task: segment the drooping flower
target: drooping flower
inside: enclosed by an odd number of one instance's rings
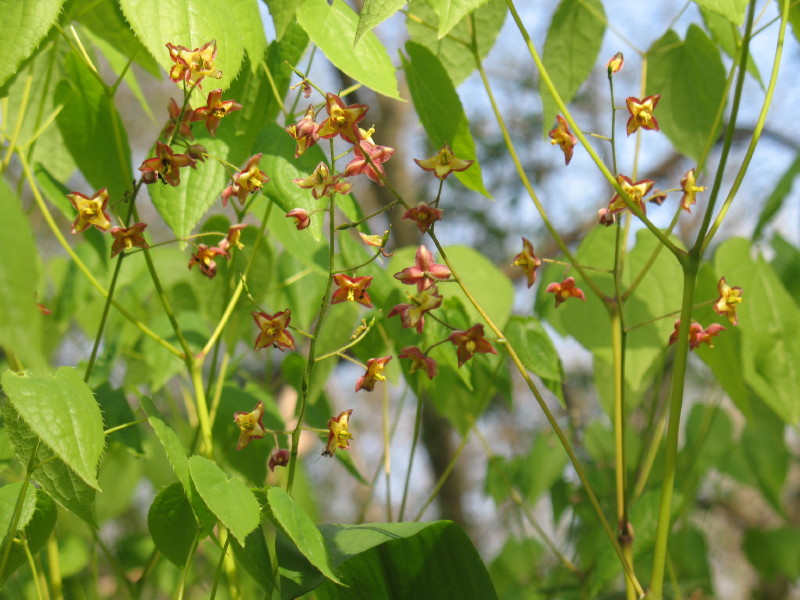
[[[317,199],[330,195],[341,175],[332,175],[328,167],[324,162],[320,162],[312,173],[306,178],[299,178],[291,180],[301,188],[306,189],[310,189],[314,198]]]
[[[315,116],[313,104],[309,106],[305,114],[298,122],[287,127],[286,130],[289,134],[296,142],[295,158],[299,158],[302,154],[316,143],[319,138],[318,132],[319,126],[314,119]]]
[[[102,188],[94,193],[93,197],[88,197],[78,192],[73,192],[66,195],[78,213],[74,221],[71,229],[71,233],[75,234],[83,231],[91,225],[101,231],[109,230],[110,224],[110,218],[106,211],[109,196],[106,188]]]
[[[177,124],[179,128],[179,134],[190,140],[194,139],[190,124],[191,110],[184,110],[182,114],[180,108],[174,98],[170,98],[168,106],[168,111],[170,119],[163,130],[162,135],[165,139],[169,139]]]
[[[652,114],[661,98],[661,94],[655,94],[640,100],[634,97],[627,97],[626,103],[630,116],[626,126],[627,134],[629,136],[640,128],[648,130],[660,131],[659,125],[656,119]]]
[[[291,312],[288,308],[285,310],[277,313],[273,316],[263,312],[252,312],[252,316],[260,330],[260,332],[256,339],[254,347],[257,350],[270,346],[282,351],[288,349],[295,350],[293,335],[287,330],[291,319]]]
[[[737,310],[738,306],[742,301],[742,287],[732,287],[727,284],[725,277],[722,277],[718,283],[718,289],[720,296],[714,304],[712,308],[718,314],[726,317],[733,326],[738,326],[738,321]]]
[[[609,77],[618,72],[621,71],[624,65],[624,57],[622,52],[618,52],[607,62],[607,72]]]
[[[456,331],[448,337],[449,341],[456,345],[457,349],[458,364],[459,368],[476,353],[487,353],[498,354],[489,341],[484,338],[484,328],[483,324],[477,324],[464,331]]]
[[[222,198],[223,206],[227,206],[228,199],[232,196],[238,197],[241,205],[244,205],[246,198],[249,194],[253,194],[261,190],[264,183],[268,182],[269,178],[260,170],[258,166],[262,153],[258,153],[249,158],[242,170],[233,175],[233,182],[230,186],[226,187],[222,193]]]
[[[415,258],[415,264],[393,275],[397,279],[406,285],[416,285],[419,292],[431,286],[436,282],[450,278],[452,274],[450,270],[446,265],[436,264],[431,253],[424,245],[420,245],[417,250]]]
[[[369,308],[373,307],[367,289],[372,282],[373,277],[369,276],[358,277],[352,278],[344,274],[337,274],[332,277],[339,288],[333,293],[331,303],[334,304],[347,301],[355,301]]]
[[[442,304],[443,297],[439,294],[435,284],[425,289],[415,296],[408,295],[409,303],[402,303],[394,306],[387,316],[388,319],[396,315],[400,315],[403,328],[416,328],[417,333],[422,333],[425,321],[424,314],[429,311],[438,308]]]
[[[523,249],[521,253],[517,254],[514,258],[513,265],[522,267],[526,274],[527,278],[527,287],[530,288],[534,284],[536,277],[536,271],[541,265],[541,260],[535,256],[533,244],[523,236],[522,240],[523,244]]]
[[[406,211],[402,218],[415,221],[422,234],[427,232],[430,227],[434,222],[442,219],[443,214],[443,210],[431,207],[426,202],[420,202],[416,207]]]
[[[149,247],[142,235],[144,230],[148,225],[144,223],[136,223],[127,228],[117,226],[110,229],[110,233],[114,240],[112,246],[111,259],[124,250],[130,250],[134,247],[145,248]]]
[[[354,157],[345,167],[343,174],[344,177],[352,177],[360,174],[364,174],[371,180],[379,185],[383,185],[382,177],[385,178],[385,172],[382,164],[386,162],[391,158],[395,151],[393,148],[389,147],[376,145],[368,139],[361,139],[356,142],[354,146]],[[373,164],[370,164],[364,156],[368,155]]]
[[[240,250],[244,248],[244,244],[240,241],[241,235],[241,231],[246,228],[246,224],[238,224],[230,226],[225,239],[221,240],[219,244],[219,248],[226,252],[235,248]]]
[[[402,359],[403,358],[410,359],[412,362],[409,372],[412,374],[421,369],[425,371],[429,378],[432,379],[437,373],[437,364],[435,360],[426,356],[417,346],[410,346],[402,349],[402,350],[398,356]]]
[[[696,194],[705,191],[706,186],[696,186],[696,168],[692,168],[686,172],[680,183],[683,191],[683,195],[681,199],[681,208],[691,214],[690,206],[696,203]]]
[[[573,277],[568,277],[560,283],[552,283],[546,288],[546,292],[555,294],[556,308],[558,308],[561,303],[572,297],[580,298],[581,300],[586,301],[585,295],[583,291],[575,286],[575,281]]]
[[[288,212],[284,217],[290,218],[294,218],[296,222],[295,225],[297,230],[302,230],[306,228],[310,225],[310,217],[308,213],[305,209],[299,208],[295,208]]]
[[[191,270],[194,265],[198,265],[201,273],[210,279],[215,277],[217,270],[217,265],[213,257],[220,255],[227,257],[230,255],[224,250],[217,247],[209,247],[205,244],[199,244],[196,252],[192,256],[187,267]]]
[[[553,145],[559,145],[564,155],[566,165],[568,165],[572,158],[574,147],[577,143],[577,138],[573,135],[565,118],[561,115],[557,115],[557,126],[549,132],[550,142]]]
[[[696,321],[691,321],[689,333],[689,344],[690,350],[693,350],[701,345],[702,343],[706,343],[710,348],[714,348],[712,338],[725,329],[723,326],[713,323],[704,329],[701,324]],[[669,339],[669,345],[674,344],[678,340],[680,325],[680,319],[676,319],[674,329]]]
[[[386,377],[383,373],[385,366],[392,358],[392,355],[380,358],[370,358],[367,362],[367,369],[364,375],[357,380],[355,387],[356,392],[363,389],[372,392],[377,381],[385,381]]]
[[[275,448],[271,453],[268,462],[268,467],[272,473],[274,470],[277,465],[278,466],[284,467],[288,465],[290,458],[290,454],[289,450],[285,449],[281,449]]]
[[[633,183],[631,179],[624,175],[616,175],[617,182],[630,198],[632,202],[640,208],[644,214],[646,210],[645,205],[645,197],[654,185],[654,181],[646,179]],[[615,213],[624,211],[627,207],[622,198],[619,194],[615,192],[610,201],[608,207],[608,211]]]
[[[171,60],[175,63],[170,70],[169,77],[173,82],[185,81],[189,86],[194,85],[201,89],[200,81],[206,76],[218,79],[222,77],[222,72],[215,68],[214,63],[217,51],[216,41],[212,40],[199,48],[191,50],[183,46],[176,46],[170,43],[166,44]]]
[[[207,129],[212,136],[214,136],[221,120],[229,113],[241,109],[241,105],[233,100],[221,101],[222,89],[215,89],[209,93],[207,100],[207,105],[196,109],[191,114],[190,120],[193,122],[198,121],[205,121]]]
[[[240,434],[236,449],[238,451],[248,445],[252,440],[263,438],[266,432],[262,420],[263,419],[264,407],[263,403],[259,401],[251,412],[238,412],[234,413],[234,421],[240,430]]]
[[[349,409],[339,414],[337,417],[331,417],[328,421],[327,427],[329,432],[326,447],[321,455],[332,457],[337,449],[343,449],[345,450],[349,448],[349,440],[354,439],[348,429],[349,419],[354,409]]]
[[[473,164],[474,160],[465,160],[456,157],[448,144],[445,144],[436,155],[426,159],[414,159],[414,162],[421,168],[426,171],[432,171],[437,178],[441,180],[445,179],[453,172],[460,172],[465,170]]]
[[[606,208],[602,208],[598,210],[598,223],[603,226],[608,227],[614,224],[616,220],[616,216],[614,212],[611,211]]]
[[[186,148],[187,154],[193,159],[197,161],[204,162],[208,154],[208,150],[204,145],[200,144],[192,144]]]
[[[142,181],[147,184],[152,184],[159,180],[163,183],[175,186],[179,185],[180,181],[180,168],[188,166],[194,168],[196,164],[195,160],[186,154],[174,154],[171,147],[161,142],[157,142],[156,149],[156,156],[144,161],[139,168],[142,173]]]
[[[320,138],[329,139],[338,135],[352,143],[356,143],[360,136],[357,125],[364,117],[368,109],[367,105],[357,104],[346,106],[339,96],[331,93],[326,93],[326,110],[329,117],[321,122],[317,133]]]

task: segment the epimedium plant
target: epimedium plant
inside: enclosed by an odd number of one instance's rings
[[[0,187],[9,253],[0,267],[4,472],[0,582],[17,597],[107,596],[389,598],[598,597],[622,591],[630,599],[713,595],[705,537],[689,519],[701,493],[701,478],[712,468],[756,489],[779,516],[788,514],[782,494],[793,457],[783,440],[783,429],[800,421],[798,307],[785,273],[754,254],[748,239],[718,240],[763,131],[775,89],[788,25],[799,16],[787,0],[778,3],[778,18],[756,31],[757,3],[697,1],[702,19],[682,38],[670,29],[641,55],[642,87],[620,103],[615,94],[625,55],[599,58],[600,42],[609,21],[599,0],[561,0],[540,54],[513,2],[413,2],[404,10],[410,39],[398,52],[399,64],[431,152],[408,166],[433,190],[412,199],[389,174],[399,155],[372,125],[369,104],[349,99],[364,88],[401,102],[391,55],[371,30],[404,5],[366,1],[358,14],[342,1],[267,2],[275,37],[267,44],[257,1],[47,2],[0,4],[8,18],[0,40],[9,58],[1,69],[5,182]],[[475,249],[442,243],[457,193],[491,194],[456,86],[476,70],[511,162],[559,256],[538,256],[530,233],[507,262],[537,295],[532,311],[513,315],[514,287],[506,274]],[[583,152],[607,183],[608,199],[579,243],[568,242],[556,227],[527,172],[483,64],[506,20],[538,77],[550,144],[562,150],[565,170]],[[488,569],[464,529],[449,520],[422,522],[470,439],[478,439],[486,452],[486,490],[499,506],[511,501],[537,535],[520,541],[510,536]],[[449,420],[462,442],[414,516],[410,489],[426,403]],[[525,456],[503,458],[477,424],[498,396],[514,410],[533,400],[546,421]],[[570,419],[567,373],[548,331],[572,337],[593,355],[599,417],[584,427]],[[368,496],[362,515],[351,523],[318,524],[314,460]],[[797,549],[786,558],[785,543],[798,533],[786,518],[781,527],[748,531],[744,551],[764,577],[799,577]],[[117,94],[123,82],[145,111],[166,122],[136,169]],[[608,81],[608,132],[589,134],[569,105],[599,63]],[[653,136],[664,136],[690,164],[679,182],[642,178],[639,162]],[[730,413],[711,403],[697,403],[686,417],[687,380],[695,351],[733,404]],[[760,82],[762,103],[741,164],[728,164],[748,73]],[[326,90],[316,82],[309,64],[319,53],[355,83],[346,89]],[[775,38],[772,72],[763,82],[749,55],[755,33]],[[372,478],[352,455],[367,432],[380,429],[381,452]],[[149,100],[138,79],[166,72],[174,93],[163,111]],[[395,426],[396,392],[415,396],[414,427],[408,440]],[[411,222],[421,242],[399,248],[387,223]],[[542,527],[532,507],[544,492],[549,494],[554,527]],[[366,522],[365,514],[382,510],[371,497],[380,481],[387,491],[383,522]],[[368,209],[356,196],[377,187],[390,199]],[[629,138],[636,143],[631,167],[618,164],[617,151]],[[682,218],[700,212],[689,239],[673,235]],[[392,469],[406,473],[402,496],[391,502]],[[360,419],[370,403],[381,403],[382,426]],[[762,231],[783,199],[779,191],[756,225]],[[297,399],[287,414],[279,400],[289,389]],[[547,534],[561,522],[571,522],[566,538]],[[730,414],[745,422],[736,438]],[[799,259],[784,246],[783,263]],[[589,429],[604,442],[586,442]],[[75,550],[88,539],[92,552]]]

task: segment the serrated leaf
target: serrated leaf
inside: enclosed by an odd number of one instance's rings
[[[365,0],[361,8],[357,27],[353,43],[353,47],[357,46],[362,36],[384,21],[392,16],[406,4],[407,0]]]
[[[224,0],[173,0],[168,3],[157,0],[118,0],[122,11],[135,34],[159,64],[169,73],[173,63],[164,44],[182,45],[192,50],[216,39],[218,51],[214,66],[222,72],[222,79],[201,81],[201,85],[206,92],[215,88],[227,89],[238,74],[244,55],[244,42],[236,16],[236,12],[230,9],[230,4]]]
[[[580,87],[594,69],[601,46],[605,29],[605,16],[602,3],[598,0],[562,0],[553,16],[543,49],[542,60],[553,83],[566,104],[572,101]],[[543,123],[546,131],[555,120],[558,109],[544,82],[540,80],[539,88],[543,106]]]
[[[147,519],[148,529],[155,545],[164,556],[178,567],[183,567],[188,559],[198,533],[198,528],[191,505],[180,483],[174,483],[159,492],[149,509]]]
[[[98,489],[97,466],[105,444],[102,416],[92,392],[73,368],[61,367],[54,376],[45,371],[27,371],[20,373],[6,371],[2,377],[2,386],[16,412],[36,436],[61,460],[89,485]]]
[[[65,144],[76,164],[94,189],[108,188],[112,200],[118,200],[131,186],[132,177],[130,151],[125,128],[113,102],[113,98],[76,54],[67,54],[64,63],[65,78],[55,88],[55,100],[65,106],[55,119]]]
[[[303,0],[265,0],[272,18],[276,33],[276,40],[281,41],[290,24],[294,19],[298,7],[302,4]]]
[[[6,351],[15,353],[26,367],[41,367],[45,361],[42,355],[41,326],[42,316],[36,305],[37,290],[41,274],[37,247],[29,221],[20,204],[4,180],[0,184],[0,212],[3,216],[3,239],[8,248],[13,248],[14,252],[6,252],[0,263],[0,304],[3,308],[0,312],[0,344]]]
[[[465,171],[455,173],[456,177],[467,187],[486,196],[491,197],[483,182],[480,166],[476,156],[475,144],[470,133],[468,120],[456,91],[440,61],[425,46],[412,42],[407,42],[405,46],[411,61],[404,61],[409,88],[417,113],[430,141],[431,147],[438,149],[448,143],[457,157],[466,160],[471,159],[475,162]]]
[[[13,482],[0,487],[0,537],[5,535],[8,531],[12,521],[18,499],[22,490],[23,482]],[[33,516],[36,502],[36,488],[27,484],[25,497],[23,501],[22,507],[15,531],[24,529]]]
[[[326,0],[306,0],[296,13],[298,21],[311,39],[320,49],[332,64],[352,78],[373,90],[388,97],[400,100],[394,68],[386,50],[378,38],[371,32],[365,33],[357,46],[353,47],[352,42],[355,38],[358,22],[358,17],[343,0],[336,0],[329,6]]]
[[[218,201],[228,179],[224,166],[215,160],[206,160],[193,168],[182,168],[180,185],[175,187],[158,183],[151,185],[149,189],[153,203],[161,216],[178,238],[183,239],[189,235],[211,206]],[[230,150],[221,138],[198,137],[196,142],[206,146],[209,154],[226,159]],[[238,198],[232,198],[232,201],[238,202]]]
[[[3,574],[0,580],[0,585],[4,584],[14,571],[21,566],[28,563],[28,552],[35,557],[50,536],[55,526],[58,514],[57,507],[51,498],[42,490],[36,490],[34,512],[25,530],[25,538],[27,545],[27,552],[18,541],[14,541],[9,553]]]
[[[437,35],[440,39],[447,35],[458,22],[487,2],[487,0],[429,0],[429,4],[437,15],[438,19],[438,26]]]
[[[275,586],[268,547],[262,529],[258,528],[246,536],[244,545],[240,545],[236,539],[232,538],[231,546],[238,561],[260,586],[267,592],[271,591]]]
[[[140,402],[156,435],[164,449],[175,474],[182,485],[187,496],[191,495],[191,491],[187,451],[173,429],[162,417],[149,397],[141,395]]]
[[[695,3],[702,8],[706,9],[724,17],[738,27],[743,24],[748,0],[694,0]]]
[[[734,58],[737,53],[742,40],[742,36],[733,24],[724,17],[716,13],[707,10],[701,9],[701,13],[712,38],[729,57]],[[747,70],[758,82],[760,86],[764,89],[764,85],[751,52],[748,56]]]
[[[258,0],[237,0],[237,2],[231,3],[229,7],[233,14],[233,21],[237,24],[243,47],[250,60],[250,65],[252,73],[257,70],[267,48],[267,42],[264,32],[264,27],[258,5]]]
[[[271,487],[267,492],[267,497],[270,517],[274,524],[292,541],[303,556],[327,578],[337,583],[341,582],[334,572],[333,563],[322,536],[309,516],[281,487]]]
[[[717,47],[697,25],[691,25],[683,42],[674,31],[670,31],[652,45],[648,53],[648,66],[646,88],[646,95],[661,94],[661,99],[655,112],[662,131],[680,152],[698,161],[709,140],[717,136],[718,130],[711,131],[714,120],[724,96],[726,73]]]
[[[32,55],[57,19],[65,0],[45,0],[34,2],[21,2],[17,0],[0,0],[0,12],[3,16],[0,22],[0,55],[4,56],[0,69],[0,88],[6,84],[12,76],[16,74],[20,65]]]
[[[237,479],[228,477],[215,463],[201,456],[192,456],[189,460],[189,470],[192,480],[200,496],[208,508],[230,531],[242,544],[248,534],[256,528],[260,521],[260,506],[250,489]]]

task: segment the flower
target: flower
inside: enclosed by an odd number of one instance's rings
[[[188,166],[194,168],[196,164],[196,160],[185,154],[174,154],[171,147],[161,142],[157,142],[156,153],[155,157],[143,161],[139,169],[142,173],[142,181],[147,184],[152,184],[159,180],[163,183],[168,183],[173,186],[179,185],[180,181],[180,168]]]
[[[627,135],[629,136],[640,128],[648,130],[660,131],[659,125],[652,113],[656,107],[661,97],[660,93],[646,97],[642,100],[630,96],[626,100],[628,110],[631,115],[626,125]]]
[[[419,293],[417,296],[408,295],[410,303],[404,303],[394,306],[386,318],[390,318],[396,315],[400,315],[403,328],[416,328],[417,333],[422,333],[425,321],[424,318],[424,313],[437,308],[442,304],[442,298],[434,284]]]
[[[484,328],[483,324],[477,324],[464,331],[456,331],[448,337],[448,340],[457,346],[458,367],[460,367],[476,353],[487,353],[498,354],[489,341],[484,338]]]
[[[73,206],[78,212],[71,229],[71,233],[75,234],[83,231],[92,225],[99,230],[104,231],[110,228],[110,220],[109,216],[105,211],[108,201],[108,193],[106,188],[102,188],[94,193],[94,195],[90,198],[78,192],[73,192],[66,195]]]
[[[711,348],[713,348],[712,337],[718,335],[720,331],[726,330],[723,326],[715,323],[704,329],[701,324],[696,321],[692,321],[689,332],[689,346],[691,351],[698,347],[704,342]],[[669,341],[669,345],[673,344],[678,340],[680,325],[680,319],[677,319],[674,326],[674,330],[670,336]]]
[[[237,224],[230,227],[226,236],[219,244],[220,249],[226,252],[230,249],[236,248],[237,249],[244,249],[244,244],[240,241],[241,235],[241,231],[248,225],[244,224]]]
[[[607,72],[609,77],[618,72],[621,71],[624,65],[624,57],[622,52],[618,52],[607,62]]]
[[[274,468],[277,466],[285,467],[289,462],[290,458],[290,454],[289,450],[285,449],[281,449],[275,448],[271,453],[268,462],[268,466],[271,472],[274,472]]]
[[[536,277],[536,270],[541,266],[541,260],[535,256],[533,244],[523,236],[523,251],[514,257],[513,265],[522,267],[527,276],[527,287],[529,288],[534,284]]]
[[[396,150],[390,147],[376,145],[367,139],[363,139],[356,142],[354,148],[354,157],[345,167],[343,174],[344,177],[350,177],[361,174],[365,174],[368,178],[379,185],[383,185],[383,178],[385,178],[385,173],[382,164],[390,159]],[[364,156],[368,155],[373,164],[370,164]]]
[[[419,292],[433,285],[437,279],[440,281],[450,278],[452,274],[450,270],[446,265],[436,264],[431,253],[425,246],[421,245],[417,250],[414,265],[394,274],[394,277],[406,285],[412,285],[416,284]]]
[[[339,414],[336,418],[332,417],[328,420],[327,428],[329,433],[325,450],[322,453],[323,456],[332,456],[337,449],[349,449],[349,440],[353,439],[348,429],[349,418],[352,413],[353,409],[349,409]]]
[[[681,199],[681,208],[691,214],[690,206],[696,203],[696,194],[705,190],[706,186],[697,186],[695,176],[696,168],[689,169],[681,180],[681,187],[684,193]]]
[[[606,208],[602,208],[598,210],[598,223],[604,226],[608,227],[614,224],[616,219],[615,213],[611,211]]]
[[[254,346],[255,350],[259,350],[270,345],[282,351],[286,349],[294,350],[295,348],[293,336],[287,331],[291,318],[291,312],[288,308],[285,310],[277,313],[273,316],[266,313],[253,311],[252,315],[260,331]]]
[[[372,282],[373,277],[369,276],[358,277],[352,278],[344,274],[337,274],[333,276],[334,282],[340,287],[333,293],[331,303],[334,304],[346,301],[354,301],[360,303],[368,308],[372,308],[371,300],[366,290]]]
[[[720,296],[712,307],[715,312],[721,316],[725,316],[734,327],[738,325],[737,307],[742,301],[742,287],[732,287],[727,284],[725,277],[722,277],[718,283],[718,289]]]
[[[331,93],[326,93],[326,110],[329,117],[320,123],[318,133],[319,138],[329,139],[339,135],[344,139],[355,144],[360,137],[357,125],[364,117],[368,109],[367,105],[357,104],[346,106],[339,96]]]
[[[431,380],[437,373],[437,364],[435,360],[423,354],[419,348],[415,346],[410,346],[402,349],[398,357],[401,358],[411,359],[412,363],[410,370],[411,375],[420,369],[423,369]]]
[[[574,146],[576,145],[578,140],[572,133],[567,122],[563,116],[557,114],[557,126],[549,132],[550,142],[553,145],[559,145],[564,155],[566,165],[568,165],[572,158]]]
[[[446,179],[451,172],[460,172],[465,170],[473,164],[474,160],[466,160],[455,157],[454,153],[448,144],[445,144],[436,155],[423,160],[417,159],[413,160],[422,170],[434,172],[435,176],[441,180]]]
[[[264,410],[263,402],[259,401],[251,412],[238,412],[234,413],[234,421],[240,430],[240,434],[236,449],[238,451],[248,445],[252,440],[263,438],[266,432],[262,421]]]
[[[340,177],[340,175],[332,175],[328,167],[324,162],[320,162],[315,169],[313,173],[306,178],[302,178],[292,179],[293,183],[304,189],[311,189],[313,198],[318,199],[329,195]]]
[[[214,257],[220,255],[228,257],[228,253],[223,249],[216,247],[209,248],[206,244],[199,244],[197,251],[191,258],[188,267],[191,270],[194,265],[198,265],[201,273],[210,279],[213,279],[217,271],[217,266]]]
[[[225,188],[222,194],[222,198],[223,206],[226,206],[230,196],[234,195],[238,197],[241,205],[244,205],[247,194],[253,194],[261,190],[263,183],[269,182],[269,178],[257,167],[263,153],[259,153],[250,157],[242,170],[233,175],[233,184]]]
[[[189,85],[196,85],[201,88],[200,81],[207,76],[218,79],[222,78],[222,73],[213,66],[217,51],[216,41],[212,40],[199,48],[191,50],[183,46],[176,46],[170,43],[165,44],[175,65],[170,69],[169,78],[174,82],[184,81]]]
[[[402,218],[416,221],[418,227],[423,234],[427,231],[434,222],[442,219],[443,214],[443,210],[430,207],[426,202],[420,202],[415,208],[407,210]]]
[[[386,377],[383,373],[385,366],[392,358],[392,355],[380,358],[370,358],[367,362],[367,369],[364,375],[357,380],[355,387],[356,392],[362,389],[372,392],[377,381],[385,381]]]
[[[386,251],[385,246],[389,237],[389,230],[385,230],[383,234],[377,235],[369,235],[359,232],[359,235],[364,243],[369,246],[379,248],[383,257],[390,257],[394,253]]]
[[[551,283],[546,289],[546,293],[555,293],[556,308],[570,297],[575,297],[586,301],[586,299],[583,291],[575,286],[575,281],[573,277],[568,277],[560,283]]]
[[[305,209],[299,208],[295,208],[288,212],[284,217],[290,218],[294,218],[296,222],[295,224],[297,230],[302,230],[306,228],[310,225],[310,217],[308,213]]]
[[[313,105],[309,105],[304,117],[298,122],[287,127],[286,130],[289,134],[296,142],[295,158],[299,158],[307,149],[311,147],[318,141],[319,137],[318,132],[319,126],[314,119],[315,114]]]
[[[207,105],[196,109],[191,114],[190,121],[205,121],[207,129],[212,136],[215,136],[216,131],[221,120],[228,114],[234,111],[239,110],[243,107],[233,100],[221,101],[222,89],[215,89],[209,93],[207,100]]]
[[[174,98],[170,98],[168,106],[168,111],[170,119],[162,132],[162,137],[169,139],[177,124],[179,128],[179,134],[191,140],[194,139],[191,129],[190,123],[191,111],[187,110],[182,112]]]
[[[192,144],[186,148],[188,156],[197,161],[204,162],[208,154],[208,150],[204,145],[200,144]]]
[[[629,197],[631,201],[641,209],[644,214],[645,208],[644,198],[654,185],[654,181],[645,179],[634,183],[629,177],[622,175],[617,175],[616,179],[623,190]],[[625,210],[627,207],[622,198],[616,191],[610,200],[607,211],[615,213]]]
[[[110,233],[114,239],[112,246],[112,251],[111,256],[112,258],[124,250],[129,250],[134,247],[147,248],[149,247],[142,235],[144,230],[148,225],[144,223],[137,223],[128,228],[123,228],[118,226],[111,228]]]

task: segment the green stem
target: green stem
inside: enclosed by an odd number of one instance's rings
[[[14,538],[21,515],[24,502],[33,472],[35,468],[37,454],[40,442],[37,437],[28,462],[25,476],[15,506],[12,518],[5,536],[3,540],[2,557],[0,560],[0,581],[4,580],[5,571],[13,543]]]
[[[214,454],[212,433],[208,407],[202,377],[203,359],[191,362],[187,367],[190,371],[195,394],[196,405],[199,423],[204,444],[205,456],[212,459]]]
[[[186,559],[186,561],[182,570],[178,589],[175,593],[175,600],[183,600],[189,573],[192,564],[192,560],[195,554],[199,540],[200,530],[198,529],[192,541],[191,547]]]
[[[422,409],[422,395],[419,391],[417,394],[417,402],[414,428],[407,470],[404,485],[400,510],[398,519],[401,523],[404,517],[410,484],[410,480],[416,451],[418,444],[421,427]],[[388,452],[388,448],[385,450]]]
[[[63,600],[63,584],[60,566],[60,562],[58,548],[58,542],[55,531],[52,532],[47,541],[47,548],[48,570],[52,600]]]
[[[25,85],[23,89],[23,93],[16,124],[7,148],[0,170],[0,174],[3,174],[7,169],[14,152],[15,148],[17,148],[16,143],[19,136],[26,113],[33,81],[32,63],[28,70],[28,74],[25,80]]]
[[[469,438],[469,434],[474,427],[474,422],[470,425],[470,429],[463,437],[452,458],[436,483],[428,498],[419,510],[414,519],[415,522],[420,521],[426,509],[434,500],[438,494],[454,468],[457,461],[464,449]]]

